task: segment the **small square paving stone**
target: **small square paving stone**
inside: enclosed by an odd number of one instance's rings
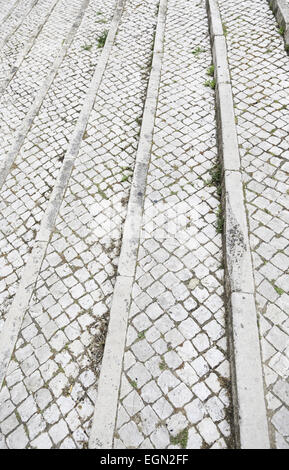
[[[274,393],[289,407],[289,384],[287,381],[283,380],[279,380],[274,386],[273,389]]]
[[[288,345],[288,335],[287,335],[277,327],[274,326],[267,335],[266,338],[278,351],[282,352]]]
[[[148,383],[144,386],[143,387],[141,391],[141,396],[144,401],[144,402],[152,404],[153,403],[162,395],[162,393],[160,389],[157,385],[153,379],[152,381]]]
[[[210,445],[217,440],[220,436],[220,434],[218,430],[213,421],[209,418],[205,418],[201,423],[197,425],[197,427],[205,442],[209,445]]]
[[[21,418],[21,421],[26,422],[33,414],[37,412],[37,408],[34,400],[32,396],[29,396],[18,408],[18,412]]]
[[[164,371],[159,377],[157,382],[163,393],[165,395],[170,391],[176,387],[180,382],[170,371]]]
[[[211,348],[205,353],[205,357],[210,366],[213,368],[217,367],[221,362],[225,359],[223,354],[219,349],[215,348]]]
[[[49,424],[53,424],[57,422],[59,420],[60,414],[59,408],[58,408],[56,404],[52,404],[51,406],[44,411],[43,415],[45,419]]]
[[[165,341],[174,349],[179,345],[184,342],[184,338],[179,332],[176,328],[175,328],[166,333],[165,336]]]
[[[19,383],[12,388],[11,393],[11,399],[16,406],[26,398],[28,394],[23,384]]]
[[[61,441],[69,434],[69,430],[66,423],[62,418],[58,423],[53,426],[52,427],[49,431],[49,435],[50,435],[53,441],[56,445]]]
[[[148,316],[143,313],[142,313],[133,318],[133,322],[132,322],[135,328],[140,332],[145,330],[151,326],[152,324],[148,317]]]
[[[150,439],[156,449],[164,449],[169,445],[170,441],[170,439],[169,434],[165,426],[161,426],[157,428],[155,432],[151,434]]]
[[[140,388],[147,382],[151,379],[151,375],[150,373],[143,364],[137,363],[127,372],[128,377],[133,381],[136,381],[138,389],[139,388]]]
[[[193,344],[198,351],[201,352],[205,351],[209,346],[208,336],[203,333],[200,333],[192,340]]]
[[[180,408],[190,401],[193,395],[192,394],[188,387],[183,383],[179,384],[175,389],[168,393],[168,397],[171,402],[176,408]]]
[[[153,356],[154,352],[150,345],[149,345],[145,339],[144,340],[138,341],[134,344],[131,348],[133,352],[139,361],[144,362],[146,361]]]
[[[200,327],[190,318],[187,318],[187,319],[181,322],[178,328],[185,338],[190,339],[191,339],[200,331]]]
[[[141,424],[142,432],[146,435],[150,435],[155,429],[159,420],[158,416],[155,412],[151,407],[151,406],[147,405],[146,407],[141,410],[140,414],[141,420]]]
[[[192,387],[192,389],[195,395],[202,401],[206,400],[211,393],[211,392],[208,388],[203,382],[199,382]]]
[[[182,363],[182,361],[177,354],[173,351],[168,351],[164,356],[164,358],[165,362],[170,369],[175,369],[179,367]]]
[[[173,415],[168,419],[166,424],[168,430],[170,434],[171,435],[175,437],[182,431],[186,428],[188,424],[188,420],[186,419],[185,415],[180,412],[178,413]]]
[[[187,385],[190,387],[199,380],[199,378],[192,367],[187,363],[185,363],[184,366],[176,370],[176,373],[181,380],[182,381]]]
[[[42,434],[31,442],[31,446],[36,449],[49,449],[51,448],[53,444],[48,434],[46,433],[44,433]]]
[[[282,408],[277,411],[278,412],[273,415],[272,422],[275,427],[279,433],[283,436],[289,436],[289,413],[288,409],[283,406],[282,407]]]
[[[35,414],[29,421],[27,424],[28,431],[30,440],[32,440],[37,436],[46,428],[46,424],[43,418],[40,414]]]
[[[187,340],[180,346],[176,348],[176,351],[181,358],[185,361],[190,361],[190,360],[198,355],[197,351],[196,351],[191,342]]]
[[[6,434],[7,434],[14,430],[20,424],[18,420],[15,415],[16,414],[11,414],[8,418],[1,422],[0,427],[0,429],[1,433]]]
[[[144,406],[144,404],[139,395],[134,389],[123,401],[123,405],[126,410],[130,416],[133,416],[141,410]]]
[[[203,445],[203,441],[200,435],[192,428],[189,431],[188,436],[187,447],[185,448],[190,449],[201,449],[202,445]]]
[[[218,422],[224,419],[225,417],[225,409],[224,405],[220,399],[215,396],[207,400],[206,404],[206,408],[210,416],[214,422]]]
[[[121,439],[124,444],[125,444],[126,448],[130,447],[132,448],[136,448],[140,445],[143,440],[143,436],[140,433],[135,423],[131,422],[126,424],[118,431]]]
[[[50,388],[53,393],[56,396],[54,397],[59,397],[61,394],[63,390],[68,384],[69,383],[67,377],[62,373],[58,373],[50,382]]]
[[[160,418],[162,420],[166,419],[169,415],[170,416],[173,411],[173,408],[165,397],[161,397],[153,406],[154,411],[155,411]]]
[[[206,413],[206,411],[205,407],[202,402],[202,401],[197,398],[185,406],[185,410],[188,418],[190,421],[190,423],[195,424],[201,421]]]
[[[146,309],[146,311],[147,315],[153,320],[155,320],[160,317],[163,313],[163,311],[156,302],[152,304]]]
[[[198,375],[200,377],[204,376],[209,370],[210,369],[209,366],[205,360],[202,356],[199,356],[197,359],[193,360],[191,364],[193,368]]]
[[[173,323],[168,316],[168,315],[165,314],[155,322],[155,326],[159,331],[161,334],[165,334],[166,333],[173,328]]]

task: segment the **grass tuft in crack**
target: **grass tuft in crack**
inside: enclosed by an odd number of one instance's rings
[[[106,30],[101,34],[103,35],[99,36],[97,45],[98,47],[99,48],[103,48],[105,44],[108,34],[108,31]]]
[[[283,36],[285,32],[285,28],[282,26],[278,29],[278,33],[282,36]]]
[[[171,440],[171,444],[175,445],[179,445],[182,449],[186,449],[188,440],[188,430],[186,429],[182,431],[175,437],[171,437],[170,442]]]
[[[214,65],[211,65],[207,70],[207,75],[211,76],[212,77],[214,76],[214,72],[215,68]]]
[[[214,90],[216,85],[216,83],[215,79],[211,79],[213,80],[208,80],[203,84],[207,87],[209,87]]]
[[[90,44],[86,44],[83,46],[82,47],[83,50],[90,51],[92,47],[92,45]]]
[[[221,234],[222,232],[223,234],[224,220],[222,209],[222,206],[220,205],[217,212],[217,218],[216,225],[217,233]]]
[[[276,285],[276,284],[273,283],[273,286],[277,294],[280,295],[284,294],[284,290]]]
[[[193,55],[197,56],[201,53],[205,52],[205,49],[202,48],[198,46],[198,47],[195,48],[192,52]]]

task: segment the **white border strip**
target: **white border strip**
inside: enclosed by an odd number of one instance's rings
[[[7,316],[6,320],[0,335],[0,389],[1,389],[20,329],[34,289],[54,226],[70,177],[82,140],[84,132],[96,98],[111,52],[121,17],[125,0],[118,0],[117,5],[108,35],[101,55],[88,91],[80,114],[66,153],[63,164],[59,173],[47,207],[42,220],[39,232],[36,239],[34,247],[24,269],[17,292]]]
[[[153,55],[152,68],[149,81],[145,105],[140,137],[127,214],[124,229],[123,238],[116,283],[114,291],[109,324],[98,387],[98,393],[89,443],[89,449],[112,449],[117,412],[123,359],[132,289],[137,261],[138,249],[140,238],[146,182],[151,150],[155,117],[161,73],[167,5],[167,0],[160,0],[159,9]]]
[[[225,207],[224,247],[225,255],[225,283],[230,321],[229,330],[229,339],[231,351],[233,392],[235,427],[237,446],[243,449],[270,449],[268,426],[264,393],[263,375],[255,299],[255,290],[252,263],[248,233],[238,141],[233,104],[233,97],[230,79],[226,43],[218,5],[216,0],[206,0],[209,19],[210,31],[215,69],[217,118],[219,150],[222,160],[225,192],[223,196]]]

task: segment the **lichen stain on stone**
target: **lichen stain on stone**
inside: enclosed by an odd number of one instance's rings
[[[233,279],[232,280],[234,283],[241,279],[241,262],[245,252],[246,252],[247,248],[242,231],[239,224],[236,219],[232,210],[229,200],[227,198],[227,227],[231,227],[226,231],[227,242],[226,240],[228,256],[228,267]],[[242,286],[234,286],[237,288]]]

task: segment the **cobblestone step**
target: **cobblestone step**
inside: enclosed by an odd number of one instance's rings
[[[42,416],[40,434],[35,442],[33,426],[36,416],[31,420],[32,430],[27,441],[23,425],[15,434],[22,437],[22,446],[41,446],[82,447],[89,440],[86,431],[92,414],[95,396],[95,374],[99,365],[95,359],[103,347],[101,342],[113,286],[119,241],[121,236],[121,213],[125,211],[126,199],[130,185],[127,177],[133,164],[142,112],[152,45],[157,3],[153,0],[142,6],[137,1],[127,1],[114,47],[88,123],[75,165],[57,221],[55,230],[44,261],[28,312],[41,308],[41,316],[26,316],[20,334],[27,326],[35,331],[42,330],[41,337],[47,339],[41,344],[36,340],[35,345],[28,353],[28,363],[39,362],[39,373],[43,365],[44,375],[32,389],[30,384],[36,373],[33,366],[26,371],[27,381],[22,377],[32,399],[39,404],[39,398],[48,387],[50,399],[40,405],[48,410]],[[56,425],[50,422],[49,413],[56,408],[60,411]],[[67,386],[71,393],[66,397],[62,395],[62,390]],[[43,346],[48,346],[47,357],[42,356]],[[24,343],[20,340],[15,347],[23,350]],[[72,143],[66,161],[70,162],[69,154],[75,150]],[[8,376],[15,371],[10,361]],[[46,231],[42,231],[39,235],[40,244]],[[111,152],[113,142],[118,152]],[[65,302],[65,315],[59,313],[64,307]],[[22,357],[17,368],[21,371]],[[61,372],[65,365],[66,373],[67,377]],[[65,364],[68,354],[70,366]],[[58,392],[55,388],[55,383],[59,383]],[[113,227],[110,221],[114,213]],[[21,401],[25,400],[27,391],[22,397]],[[18,299],[24,299],[20,293]]]
[[[2,49],[0,57],[1,64],[0,89],[0,94],[2,94],[18,70],[26,56],[27,56],[34,44],[35,40],[45,25],[59,0],[55,0],[51,3],[49,0],[38,1],[35,7],[25,19],[21,25],[21,26],[6,43],[4,48]]]
[[[17,1],[0,3],[3,37],[0,49],[1,150],[0,171],[1,190],[0,267],[0,448],[205,448],[268,447],[267,421],[271,447],[289,448],[288,357],[289,350],[288,285],[289,252],[288,247],[288,80],[289,64],[279,27],[266,0],[247,1],[227,0],[91,0]],[[207,5],[222,17],[210,29]],[[235,234],[239,223],[243,242]]]
[[[288,228],[289,186],[288,178],[289,110],[288,90],[289,86],[289,61],[285,51],[282,35],[267,2],[261,0],[240,2],[219,0],[219,4],[223,22],[226,27],[229,63],[231,72],[233,92],[246,206],[249,224],[249,234],[254,270],[257,309],[258,313],[269,427],[272,447],[288,448],[289,442],[288,378],[289,326],[288,270],[289,264]]]
[[[14,163],[1,191],[1,208],[5,221],[0,232],[0,238],[4,256],[1,261],[2,265],[1,298],[2,302],[0,324],[2,326],[5,314],[14,297],[22,269],[33,246],[37,231],[53,187],[62,164],[69,140],[78,118],[80,110],[101,51],[95,39],[101,36],[109,24],[114,4],[114,0],[109,0],[105,3],[98,0],[93,0],[88,7],[80,26],[65,58],[59,68],[56,76],[43,102],[40,110],[27,134],[22,136],[23,144],[17,142],[17,147],[21,146],[21,151],[17,155]],[[95,43],[89,51],[85,50],[86,45]],[[96,16],[95,12],[102,12]],[[67,86],[71,90],[67,93]]]
[[[63,60],[77,30],[87,6],[88,0],[70,2],[70,8],[65,7],[67,3],[63,0],[54,11],[33,48],[23,62],[13,81],[0,98],[1,108],[0,120],[1,124],[1,141],[0,187],[2,187],[13,163],[20,150],[26,135],[34,120],[39,110],[45,96]],[[16,96],[14,90],[17,89]]]
[[[12,2],[8,3],[7,1],[3,0],[2,0],[1,5],[1,15],[0,19],[1,21],[1,25],[5,24],[6,21],[10,16],[13,12],[15,8],[16,8],[20,1],[21,0],[15,0]]]
[[[12,14],[6,22],[1,24],[1,31],[0,52],[2,48],[9,39],[17,30],[22,24],[25,19],[30,13],[36,5],[38,0],[32,0],[29,2],[24,2],[24,4],[20,3],[18,4],[18,8],[14,8]]]
[[[136,164],[118,271],[119,277],[114,296],[107,342],[101,374],[90,447],[111,448],[178,448],[182,441],[189,448],[225,448],[232,445],[230,410],[231,404],[229,388],[230,375],[225,328],[225,320],[221,236],[216,229],[219,198],[214,184],[209,184],[210,171],[216,170],[217,158],[214,94],[205,84],[208,78],[207,72],[212,62],[205,5],[198,2],[175,2],[170,0],[161,2],[154,58]],[[117,325],[120,317],[129,317],[121,379],[118,383],[116,422],[110,411],[115,406],[110,389],[115,386],[120,372],[115,370],[116,358],[112,362],[112,351],[119,335]],[[143,202],[139,196],[144,191]],[[143,203],[143,213],[138,209]],[[105,404],[106,395],[111,399]],[[160,73],[155,78],[157,68]]]

